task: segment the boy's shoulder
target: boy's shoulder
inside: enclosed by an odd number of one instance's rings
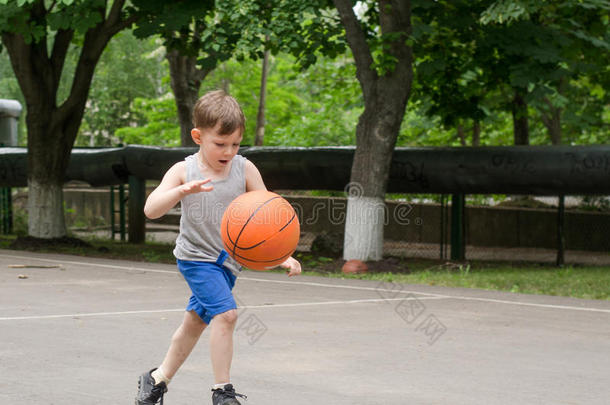
[[[243,158],[243,164],[246,171],[254,171],[252,170],[258,171],[258,170],[255,164],[250,160],[244,157]]]
[[[175,163],[169,170],[180,172],[184,172],[186,169],[186,162],[187,161],[183,160]]]
[[[179,179],[181,183],[185,183],[186,175],[186,163],[183,159],[182,161],[177,162],[169,168],[165,176],[171,176],[172,178]]]

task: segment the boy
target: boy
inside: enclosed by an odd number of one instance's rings
[[[237,318],[236,304],[231,292],[240,269],[239,264],[227,255],[223,248],[220,232],[220,222],[225,209],[234,198],[247,191],[262,190],[266,189],[260,174],[254,164],[237,154],[245,127],[245,120],[242,110],[236,100],[222,91],[214,91],[206,94],[199,99],[194,108],[192,138],[200,147],[198,152],[177,163],[168,170],[160,184],[148,197],[144,209],[146,216],[152,219],[161,217],[180,200],[181,207],[180,231],[174,251],[178,266],[192,292],[182,323],[173,336],[168,352],[160,366],[140,376],[136,405],[163,403],[163,396],[170,381],[191,352],[205,328],[210,325],[210,353],[215,382],[212,388],[212,405],[239,405],[238,397],[246,397],[235,392],[230,380],[230,369],[233,352],[233,333]],[[289,276],[298,275],[301,271],[300,263],[291,257],[282,264]]]

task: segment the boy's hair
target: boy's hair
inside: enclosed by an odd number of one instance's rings
[[[239,128],[243,134],[245,127],[245,117],[241,108],[237,101],[231,96],[222,90],[215,90],[204,94],[196,103],[193,109],[193,125],[197,128],[213,128],[220,123],[219,135],[230,135]]]

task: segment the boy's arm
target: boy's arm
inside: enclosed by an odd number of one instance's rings
[[[289,257],[288,259],[281,264],[279,265],[284,268],[285,268],[288,275],[289,276],[299,275],[301,272],[301,264],[297,260],[292,257]]]
[[[259,171],[253,163],[248,160],[245,167],[246,183],[246,191],[266,190],[265,186]],[[299,262],[295,259],[293,257],[289,257],[286,261],[279,265],[287,270],[287,275],[292,276],[297,275],[301,273],[301,266]]]
[[[205,185],[211,179],[197,180],[185,183],[185,162],[178,162],[167,171],[158,187],[149,195],[144,208],[144,212],[147,217],[151,219],[155,219],[164,215],[182,199],[185,195],[205,191],[211,191],[214,187]]]
[[[266,190],[266,187],[259,171],[254,164],[250,161],[246,159],[245,166],[246,190],[246,192],[260,190]]]

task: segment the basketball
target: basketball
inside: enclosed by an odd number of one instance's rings
[[[343,266],[341,271],[345,274],[355,274],[366,273],[368,270],[368,266],[363,262],[359,260],[353,259],[352,260],[348,260]]]
[[[264,190],[258,190],[242,194],[230,203],[223,215],[221,223],[221,234],[225,250],[238,262],[245,267],[255,270],[266,270],[274,267],[282,263],[291,256],[296,249],[300,235],[300,225],[295,211],[288,201],[275,193]]]

